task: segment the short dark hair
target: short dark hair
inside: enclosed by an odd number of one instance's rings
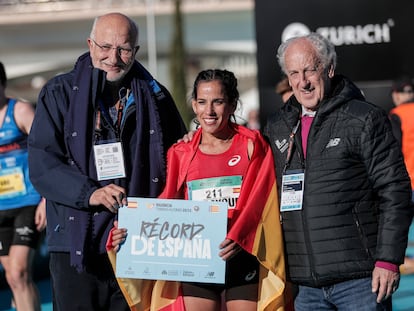
[[[6,87],[7,81],[6,73],[5,70],[4,66],[2,62],[0,62],[0,82],[2,86],[3,84],[3,87]]]
[[[412,93],[414,90],[414,84],[412,78],[407,74],[402,74],[402,75],[395,79],[392,83],[392,92]]]

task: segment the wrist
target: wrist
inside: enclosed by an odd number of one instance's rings
[[[376,261],[375,266],[376,267],[382,268],[393,272],[399,272],[399,266],[392,263],[387,262],[383,261]]]

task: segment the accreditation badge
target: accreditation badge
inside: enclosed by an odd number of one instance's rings
[[[125,170],[123,151],[121,142],[113,142],[111,143],[105,143],[97,145],[94,145],[94,151],[95,163],[97,174],[98,181],[118,178],[122,178],[126,177]]]
[[[282,176],[281,196],[280,211],[283,212],[298,210],[302,209],[303,200],[304,182],[304,171],[302,170],[288,171]]]

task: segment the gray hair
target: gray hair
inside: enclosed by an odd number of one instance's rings
[[[337,56],[334,45],[327,39],[321,35],[313,32],[307,35],[296,37],[291,38],[282,43],[279,47],[277,52],[277,56],[278,62],[283,72],[287,75],[285,64],[285,53],[290,44],[298,40],[303,38],[309,41],[313,45],[321,63],[324,69],[327,70],[331,68],[334,70],[336,66]]]

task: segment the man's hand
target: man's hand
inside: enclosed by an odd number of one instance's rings
[[[182,141],[186,143],[188,143],[192,141],[195,131],[191,131],[189,132],[182,137],[182,138],[177,141],[177,142],[181,142]]]
[[[37,231],[41,232],[45,228],[47,223],[46,216],[46,202],[44,198],[42,198],[38,205],[36,209],[35,216],[35,222]]]
[[[372,292],[377,294],[377,304],[389,298],[397,289],[399,285],[400,278],[400,274],[398,272],[394,272],[380,267],[375,267],[372,274]]]
[[[93,192],[89,200],[89,204],[93,206],[103,205],[110,211],[114,213],[118,212],[119,207],[127,204],[127,201],[125,189],[119,186],[113,184],[109,184]]]

